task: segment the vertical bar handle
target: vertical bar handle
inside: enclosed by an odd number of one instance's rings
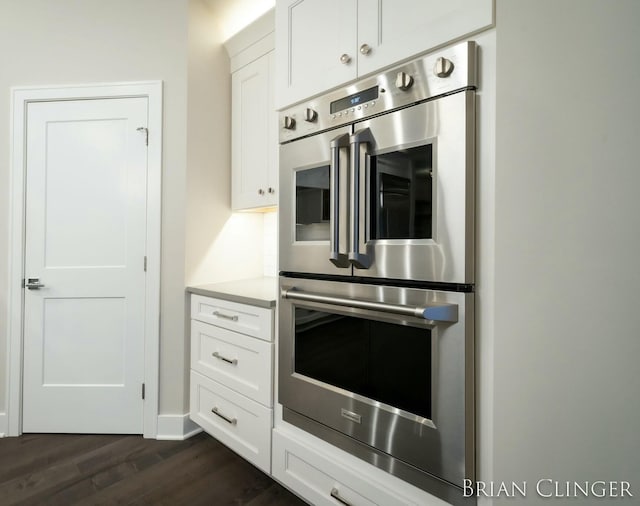
[[[347,231],[348,223],[348,219],[346,211],[341,213],[341,203],[342,197],[347,191],[343,182],[348,182],[340,166],[340,160],[341,150],[349,148],[349,134],[345,133],[334,138],[330,143],[331,151],[330,180],[330,194],[332,200],[330,210],[330,227],[331,231],[330,242],[330,255],[329,259],[337,268],[348,268],[350,264],[346,250],[341,250],[340,245],[341,243],[340,238],[342,233],[343,237]]]
[[[366,252],[365,235],[366,211],[365,207],[366,203],[366,199],[364,194],[365,190],[366,174],[363,166],[366,159],[367,150],[361,154],[361,145],[374,144],[374,139],[369,127],[356,132],[350,137],[351,151],[351,188],[350,217],[351,221],[350,246],[348,258],[354,267],[361,269],[368,269],[371,264],[371,258]]]

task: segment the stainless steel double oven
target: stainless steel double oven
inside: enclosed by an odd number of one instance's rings
[[[284,419],[420,487],[454,503],[463,503],[463,479],[474,479],[474,214],[476,46],[470,41],[395,68],[287,110],[281,113],[279,253],[281,299],[279,305],[279,396]]]

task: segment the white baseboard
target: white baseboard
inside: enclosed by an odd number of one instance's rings
[[[0,412],[0,438],[5,437],[7,437],[8,433],[8,418],[6,414],[7,413],[2,412],[1,414]]]
[[[161,440],[185,440],[197,434],[203,429],[189,418],[189,413],[182,415],[159,415],[158,418],[157,434],[156,439]]]

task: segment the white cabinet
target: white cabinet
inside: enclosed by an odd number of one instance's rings
[[[493,0],[276,0],[277,89],[276,106],[280,108],[313,96],[352,80],[488,27],[493,24]]]
[[[274,15],[271,11],[231,39],[225,44],[231,58],[232,82],[232,209],[237,210],[271,207],[277,205],[277,118],[274,99],[275,60],[274,53]]]
[[[190,387],[190,417],[207,432],[264,471],[270,474],[271,462],[271,431],[273,424],[273,337],[274,319],[273,310],[211,297],[192,294],[191,299],[191,364]]]
[[[303,440],[295,437],[285,431],[275,429],[273,433],[273,454],[272,475],[286,486],[297,493],[307,501],[316,506],[343,504],[367,506],[416,506],[420,503],[383,483],[376,482],[375,477],[367,477],[341,462],[328,453],[324,453]],[[445,504],[434,498],[434,504]]]

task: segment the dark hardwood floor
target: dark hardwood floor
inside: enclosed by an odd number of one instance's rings
[[[185,441],[161,441],[144,439],[140,436],[27,434],[17,438],[0,438],[0,505],[168,505],[194,505],[299,506],[305,503],[278,484],[265,474],[208,435],[202,433]]]

